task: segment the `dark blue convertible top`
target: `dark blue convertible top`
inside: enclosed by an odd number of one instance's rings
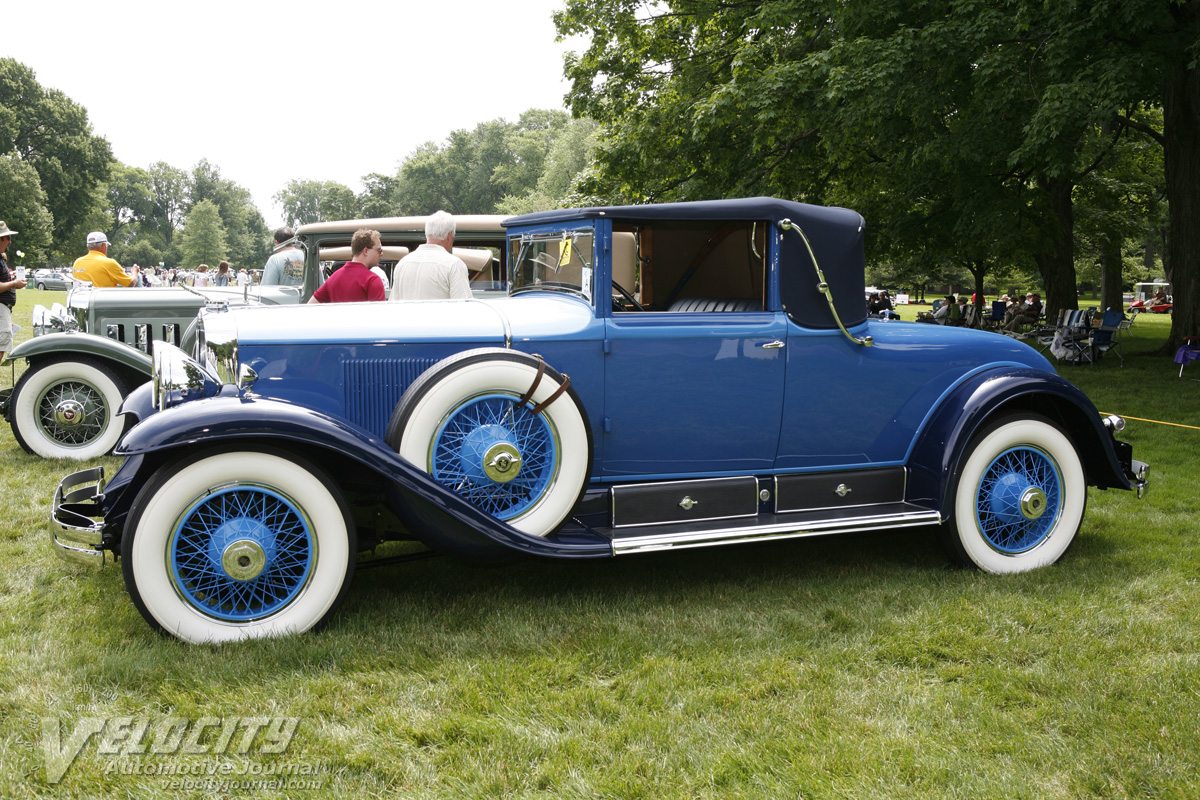
[[[747,198],[639,205],[562,209],[521,215],[503,220],[502,225],[507,228],[556,223],[574,220],[603,218],[624,222],[654,221],[767,221],[776,224],[786,219],[798,225],[807,236],[834,297],[843,323],[848,326],[860,323],[866,318],[864,248],[864,221],[861,215],[850,209],[819,206],[768,197]],[[837,327],[825,299],[817,290],[818,278],[802,239],[793,231],[782,231],[780,254],[780,287],[783,309],[793,321],[806,327],[830,328]]]

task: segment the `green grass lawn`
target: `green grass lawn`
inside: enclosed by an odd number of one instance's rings
[[[1092,491],[1081,535],[1058,566],[1003,578],[949,567],[931,531],[903,531],[643,556],[586,564],[533,561],[482,569],[441,558],[359,572],[343,607],[322,632],[287,639],[217,647],[185,645],[151,632],[126,595],[119,567],[92,574],[59,561],[49,548],[44,526],[51,494],[60,477],[80,465],[28,457],[5,426],[0,432],[0,797],[196,797],[1035,798],[1200,797],[1200,558],[1195,518],[1200,430],[1131,421],[1124,435],[1153,469],[1151,491],[1141,503],[1130,493]],[[1163,355],[1145,355],[1165,340],[1169,317],[1140,317],[1125,344],[1126,361],[1059,369],[1107,412],[1200,427],[1200,387]],[[196,742],[210,752],[130,754],[118,718],[156,724],[171,717],[216,726]],[[257,740],[213,754],[219,726],[246,717],[299,719],[286,751],[272,755]],[[313,786],[173,786],[163,769],[230,770],[229,781],[289,766],[313,771]],[[57,785],[48,784],[43,719],[61,720],[63,743],[91,719],[109,719],[109,729],[87,742]],[[32,303],[57,294],[23,290],[15,317],[26,329]]]

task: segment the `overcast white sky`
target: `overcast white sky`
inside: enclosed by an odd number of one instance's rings
[[[446,2],[339,0],[280,2],[212,0],[204,3],[131,0],[110,4],[72,0],[8,3],[0,20],[0,53],[31,66],[42,86],[57,88],[87,109],[94,132],[108,139],[122,163],[145,168],[160,160],[189,171],[202,157],[218,166],[223,176],[249,189],[270,227],[280,224],[281,213],[270,198],[291,179],[334,180],[361,191],[360,177],[372,172],[391,174],[420,143],[443,140],[452,131],[497,118],[514,121],[528,108],[563,108],[562,56],[582,43],[556,43],[551,14],[564,0],[450,0]]]

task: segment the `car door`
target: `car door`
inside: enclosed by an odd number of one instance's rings
[[[787,323],[782,313],[758,312],[633,312],[609,316],[605,346],[605,399],[602,449],[603,479],[713,476],[770,472],[774,465],[782,415]]]

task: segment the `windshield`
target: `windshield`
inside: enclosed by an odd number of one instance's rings
[[[511,238],[509,247],[511,292],[516,293],[533,289],[567,292],[580,295],[590,301],[592,295],[593,231],[588,229],[544,234],[528,234]]]

